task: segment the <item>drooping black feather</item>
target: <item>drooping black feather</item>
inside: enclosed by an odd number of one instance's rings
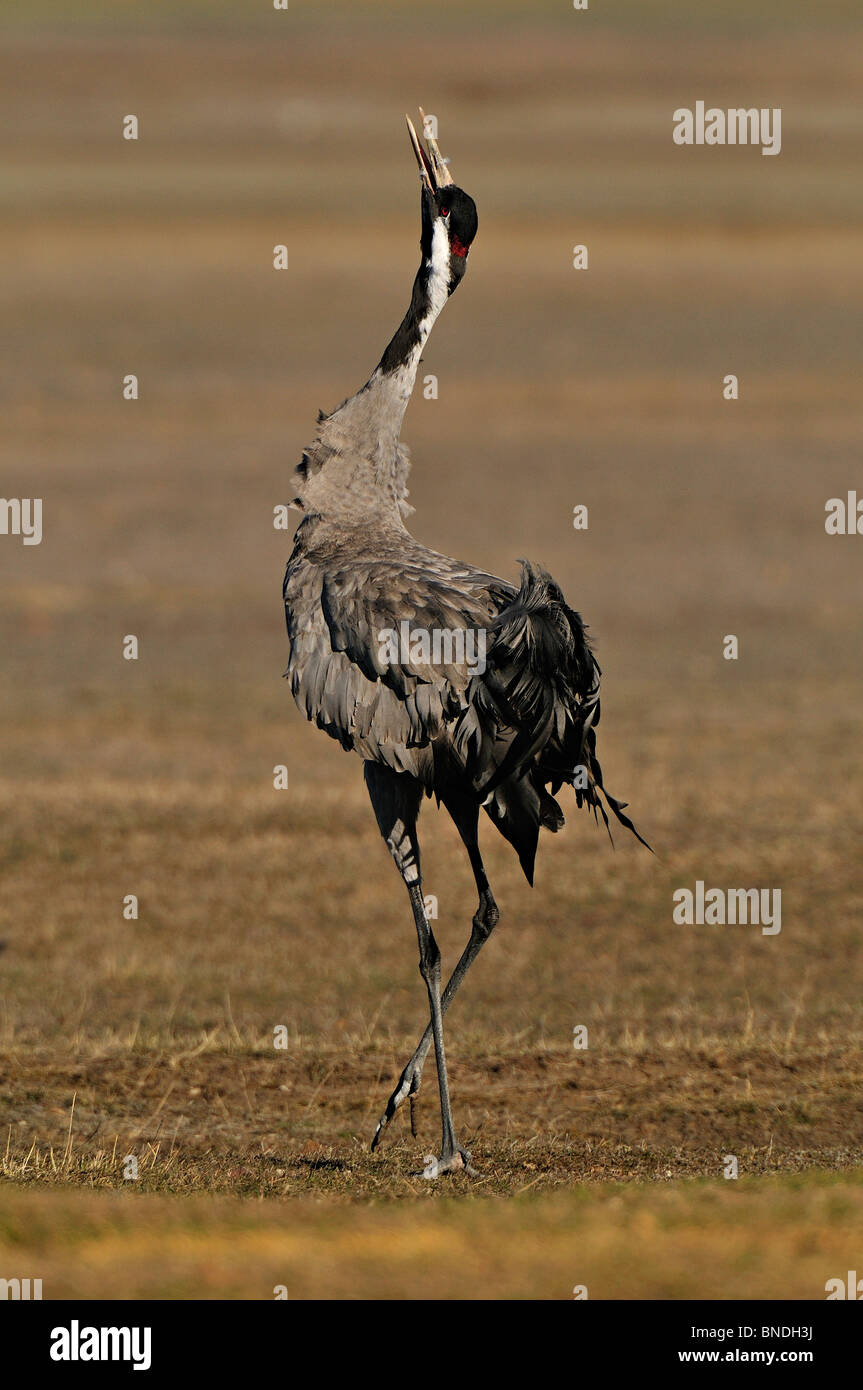
[[[501,611],[491,626],[487,671],[474,677],[468,689],[469,708],[461,717],[455,735],[456,748],[461,748],[476,794],[485,800],[492,819],[516,846],[527,875],[531,880],[539,826],[555,831],[565,822],[554,796],[564,782],[574,786],[578,807],[585,805],[610,828],[602,797],[618,821],[649,848],[618,801],[605,790],[596,750],[596,728],[600,715],[600,668],[591,649],[581,616],[567,606],[559,586],[543,568],[522,560],[522,581],[518,596]],[[516,812],[513,791],[503,797],[500,788],[520,788]]]

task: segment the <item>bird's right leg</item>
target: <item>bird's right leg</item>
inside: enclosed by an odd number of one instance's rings
[[[441,996],[441,1014],[445,1014],[470,967],[499,920],[499,912],[491,892],[478,845],[478,807],[467,799],[444,797],[444,801],[458,829],[469,856],[479,895],[479,906],[473,918],[470,938]],[[434,1039],[430,1022],[409,1061],[404,1068],[380,1118],[371,1145],[372,1152],[376,1148],[385,1129],[406,1098],[410,1098],[412,1133],[416,1138],[415,1099],[420,1089],[424,1064]]]
[[[443,1173],[460,1170],[472,1173],[469,1154],[458,1145],[453,1124],[444,1046],[442,997],[440,985],[441,965],[440,953],[425,910],[420,869],[420,856],[416,825],[423,794],[422,786],[408,774],[399,774],[368,760],[365,765],[365,778],[378,824],[408,890],[419,944],[420,972],[427,987],[430,1017],[429,1027],[435,1050],[438,1076],[442,1130],[441,1152],[421,1176],[434,1178]]]

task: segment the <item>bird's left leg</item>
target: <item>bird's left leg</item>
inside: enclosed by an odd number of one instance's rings
[[[499,912],[491,891],[478,845],[478,806],[467,798],[448,795],[442,798],[458,830],[469,856],[479,895],[479,904],[472,922],[471,934],[442,995],[441,1008],[444,1015],[470,967],[499,920]],[[377,1147],[384,1131],[405,1099],[410,1098],[411,1131],[416,1137],[415,1099],[420,1089],[424,1064],[433,1040],[433,1031],[430,1023],[410,1059],[404,1068],[380,1118],[371,1145],[372,1152]]]
[[[458,1146],[454,1130],[445,1057],[441,992],[441,963],[440,952],[425,911],[420,868],[420,855],[416,826],[423,793],[421,784],[407,774],[399,774],[368,760],[365,765],[365,777],[378,824],[408,889],[419,944],[420,972],[426,984],[429,1002],[430,1026],[435,1049],[438,1077],[442,1130],[441,1152],[439,1157],[429,1159],[423,1176],[434,1178],[443,1173],[458,1170],[472,1172],[469,1154]]]

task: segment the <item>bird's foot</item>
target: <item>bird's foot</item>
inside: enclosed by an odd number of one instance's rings
[[[395,1088],[388,1101],[384,1112],[379,1120],[371,1145],[371,1151],[375,1150],[384,1131],[406,1098],[410,1098],[411,1131],[414,1138],[417,1134],[416,1127],[415,1104],[420,1087],[422,1075],[422,1063],[412,1058],[403,1071]]]
[[[438,1158],[432,1155],[426,1156],[424,1169],[420,1172],[414,1173],[410,1176],[421,1177],[427,1180],[434,1180],[447,1173],[462,1172],[469,1176],[477,1176],[476,1171],[470,1164],[470,1154],[466,1151],[457,1147],[450,1156]]]

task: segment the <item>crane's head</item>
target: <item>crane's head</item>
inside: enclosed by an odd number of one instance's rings
[[[423,147],[412,121],[406,116],[409,133],[419,168],[421,187],[422,228],[421,243],[424,258],[431,263],[444,254],[448,259],[448,294],[452,293],[465,273],[467,257],[478,228],[477,210],[473,199],[456,185],[440,152],[436,139],[425,133],[428,125],[421,107],[420,112],[427,149]]]

